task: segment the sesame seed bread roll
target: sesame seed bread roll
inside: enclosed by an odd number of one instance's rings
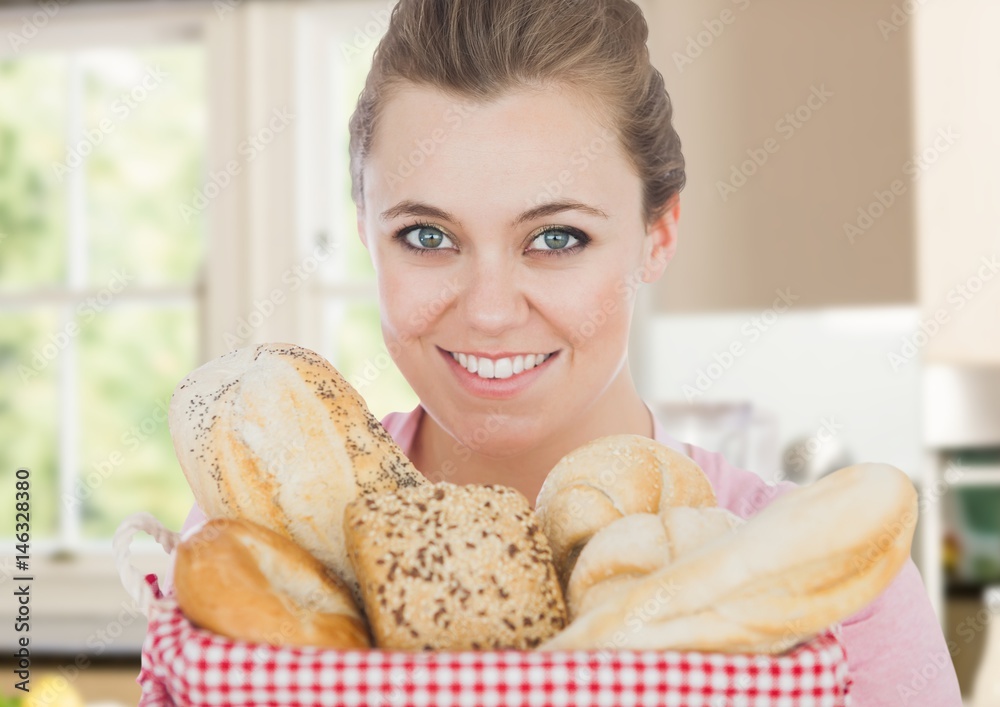
[[[331,568],[356,592],[357,584],[343,545],[343,508],[359,495],[426,483],[378,421],[370,413],[363,399],[332,365],[315,352],[290,344],[266,344],[234,350],[195,369],[175,388],[167,415],[175,452],[199,507],[210,518],[245,518],[286,536]]]
[[[543,529],[552,546],[555,564],[562,584],[566,586],[580,551],[596,532],[618,518],[635,513],[658,513],[660,509],[675,506],[716,506],[716,498],[710,482],[699,466],[688,457],[653,439],[639,435],[623,434],[601,437],[581,446],[563,457],[548,474],[538,494],[535,507]]]
[[[182,613],[196,625],[232,639],[281,646],[311,646],[346,649],[363,649],[371,646],[368,629],[347,587],[332,571],[290,540],[259,525],[245,520],[211,519],[176,547],[175,590]]]
[[[347,506],[344,521],[348,554],[360,581],[364,606],[377,646],[384,649],[427,650],[532,649],[557,632],[566,624],[565,604],[551,559],[551,550],[525,497],[511,487],[485,485],[456,485],[444,482],[358,498]]]

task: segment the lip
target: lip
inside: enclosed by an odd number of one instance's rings
[[[523,355],[543,353],[543,354],[552,353],[547,351],[516,352],[512,351],[496,352],[493,353],[477,351],[459,351],[463,354],[476,356],[478,359],[483,357],[495,360],[502,358],[512,358],[519,355]],[[441,348],[442,351],[447,351]]]
[[[463,388],[472,395],[483,398],[496,399],[507,399],[512,398],[522,393],[539,379],[548,369],[551,363],[558,359],[561,349],[554,352],[542,363],[529,370],[505,379],[485,379],[476,374],[471,373],[459,364],[447,350],[437,347],[439,351]],[[483,355],[489,358],[503,358],[504,354],[496,354],[489,356]],[[469,354],[479,357],[479,353],[463,352]],[[508,356],[521,354],[505,354]]]

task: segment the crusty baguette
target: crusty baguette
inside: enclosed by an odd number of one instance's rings
[[[178,604],[185,616],[196,625],[232,639],[282,646],[312,646],[348,649],[368,648],[371,644],[367,627],[347,587],[332,571],[287,538],[247,520],[211,519],[177,545],[174,580]]]
[[[289,344],[267,344],[242,348],[212,360],[189,374],[175,389],[169,406],[169,426],[176,454],[199,507],[210,518],[246,518],[284,535],[334,569],[358,597],[356,581],[343,545],[343,507],[359,495],[415,485],[426,482],[367,408],[364,401],[331,364],[313,351]]]
[[[546,650],[606,648],[780,653],[864,608],[891,583],[908,557],[917,515],[917,494],[904,472],[885,464],[859,464],[836,471],[814,483],[783,495],[739,528],[722,535],[668,565],[630,583],[627,588],[571,623],[569,627],[539,648]]]
[[[488,485],[458,485],[442,483],[365,496],[346,506],[345,525],[348,552],[361,583],[364,603],[376,645],[384,649],[425,650],[532,649],[566,625],[565,605],[551,559],[551,551],[526,498],[514,489]]]
[[[616,519],[635,513],[657,513],[659,509],[674,506],[716,506],[716,498],[708,478],[693,460],[650,438],[639,435],[622,434],[598,438],[566,454],[547,475],[537,497],[535,508],[545,533],[552,546],[554,559],[562,584],[566,586],[580,551],[595,533]]]

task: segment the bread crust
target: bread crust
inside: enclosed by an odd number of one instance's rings
[[[564,627],[566,622],[565,605],[551,559],[551,550],[524,496],[509,487],[485,485],[456,485],[444,482],[358,498],[346,507],[345,520],[347,550],[361,584],[363,600],[377,646],[387,649],[426,650],[532,649]]]
[[[662,508],[677,506],[716,506],[716,497],[707,476],[693,460],[650,438],[639,435],[621,434],[598,438],[572,451],[557,462],[544,481],[537,498],[535,508],[545,533],[552,545],[555,564],[563,586],[567,586],[577,557],[585,544],[602,528],[621,517],[638,513],[656,513]]]
[[[314,352],[295,345],[274,343],[242,348],[208,362],[188,375],[175,389],[167,415],[175,452],[200,509],[210,518],[245,518],[278,532],[307,550],[346,581],[358,598],[357,582],[343,546],[343,507],[359,495],[427,483],[368,409],[363,399],[330,363]]]
[[[235,519],[211,519],[179,543],[176,549],[174,584],[178,604],[186,617],[196,625],[228,638],[280,646],[312,646],[347,649],[363,649],[371,646],[368,628],[346,585],[328,568],[302,548],[278,533],[246,520]]]
[[[634,580],[609,600],[575,619],[567,629],[539,648],[546,650],[605,648],[780,653],[864,608],[891,583],[908,557],[917,517],[917,493],[905,473],[887,464],[859,464],[836,471],[811,485],[790,490],[743,524],[644,577]]]

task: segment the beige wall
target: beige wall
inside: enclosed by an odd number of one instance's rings
[[[924,358],[933,363],[1000,365],[1000,218],[1000,47],[995,36],[1000,25],[1000,4],[993,0],[948,0],[942,3],[928,3],[914,19],[918,144],[933,157],[933,137],[939,130],[951,130],[954,143],[929,166],[917,185],[920,301],[923,318],[944,321],[940,331],[929,337]]]
[[[913,183],[904,171],[911,156],[910,18],[892,23],[893,2],[886,0],[849,0],[828,3],[787,0],[648,0],[643,4],[651,30],[650,48],[675,106],[675,118],[687,161],[688,185],[683,192],[678,254],[656,289],[656,309],[667,313],[770,307],[778,288],[800,296],[795,307],[915,302]],[[872,192],[890,190],[893,180],[899,180],[893,204],[851,243],[843,228],[876,198]],[[732,179],[732,168],[749,159],[748,148],[768,158],[742,186],[722,199],[718,184]],[[812,94],[812,108],[801,109],[809,118],[797,126],[783,116],[806,104]],[[703,46],[687,51],[700,32]],[[833,95],[821,100],[818,94],[823,88]],[[714,24],[716,37],[704,23]]]

